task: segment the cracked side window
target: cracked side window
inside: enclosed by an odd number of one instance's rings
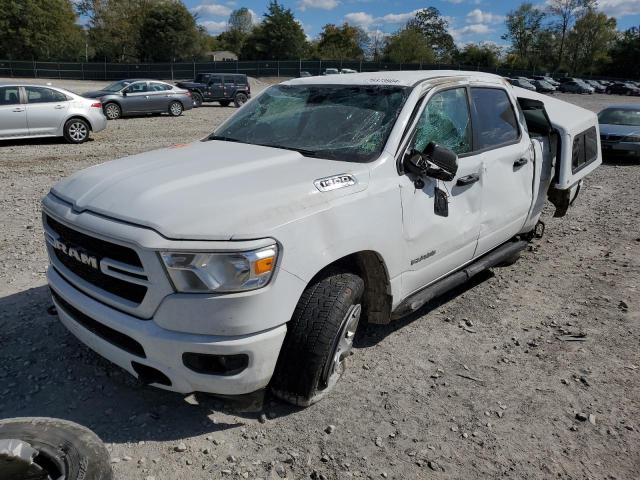
[[[430,99],[418,122],[415,139],[415,149],[422,152],[428,143],[432,142],[450,149],[457,154],[469,153],[472,148],[472,135],[466,89],[461,87],[437,93]]]

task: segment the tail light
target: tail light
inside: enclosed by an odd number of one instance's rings
[[[189,91],[187,91],[186,94],[189,98],[190,97],[192,96],[192,93]]]
[[[95,108],[102,108],[102,104],[101,102],[97,102],[90,105],[92,106],[90,107]]]

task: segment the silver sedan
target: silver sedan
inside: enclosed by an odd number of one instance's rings
[[[105,114],[108,119],[113,120],[128,115],[135,115],[151,113],[167,113],[172,116],[179,116],[186,110],[193,108],[193,100],[189,91],[161,81],[144,79],[128,79],[113,83],[97,91],[86,92],[82,96],[98,99],[102,102]]]
[[[0,84],[0,140],[43,137],[64,137],[69,143],[83,143],[88,139],[91,131],[98,132],[105,128],[107,122],[102,110],[102,103],[94,99],[88,99],[63,89],[50,86],[34,85]]]

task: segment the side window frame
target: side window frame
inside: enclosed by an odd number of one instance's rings
[[[67,95],[52,88],[45,86],[26,86],[21,88],[24,93],[24,103],[32,105],[41,104],[59,103],[64,102],[70,101],[70,99]],[[42,91],[46,90],[50,92],[53,92],[58,95],[61,95],[65,99],[30,102],[29,101],[27,88],[28,90],[30,88],[38,89]]]
[[[466,153],[458,155],[458,159],[472,156],[478,153],[475,148],[476,146],[476,136],[474,126],[474,117],[472,109],[470,86],[467,84],[458,84],[456,85],[448,85],[440,87],[435,87],[428,90],[421,96],[412,112],[409,123],[403,134],[397,153],[397,168],[399,175],[405,175],[403,163],[404,154],[409,146],[413,141],[417,132],[418,123],[428,104],[435,95],[449,90],[460,89],[465,89],[471,132],[471,150]]]
[[[477,129],[473,128],[473,138],[474,154],[479,154],[517,144],[521,142],[523,134],[520,118],[517,113],[518,111],[514,104],[511,96],[507,90],[499,86],[479,85],[470,85],[468,91],[468,99],[471,106],[472,125],[479,121],[479,115],[476,109],[472,94],[473,89],[494,90],[502,91],[506,96],[512,111],[515,120],[517,132],[517,137],[513,140],[499,144],[489,146],[481,149],[477,148],[479,141],[478,141],[480,133]]]

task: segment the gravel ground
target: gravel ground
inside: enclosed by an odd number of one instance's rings
[[[47,263],[40,224],[40,200],[55,181],[79,169],[122,156],[199,139],[234,110],[210,105],[175,118],[151,117],[117,120],[84,145],[74,146],[51,140],[0,143],[0,343],[0,416],[54,416],[76,421],[93,429],[108,445],[117,479],[308,478],[503,478],[625,479],[640,478],[640,310],[637,302],[640,288],[640,164],[608,163],[587,179],[583,192],[565,219],[546,217],[547,231],[514,266],[496,269],[408,318],[386,327],[369,326],[361,332],[348,370],[333,395],[309,409],[296,409],[267,397],[261,406],[200,395],[185,397],[144,386],[79,343],[46,311],[50,304],[44,274]],[[564,97],[595,111],[622,99],[600,95]],[[66,87],[81,91],[96,84],[66,81]]]

